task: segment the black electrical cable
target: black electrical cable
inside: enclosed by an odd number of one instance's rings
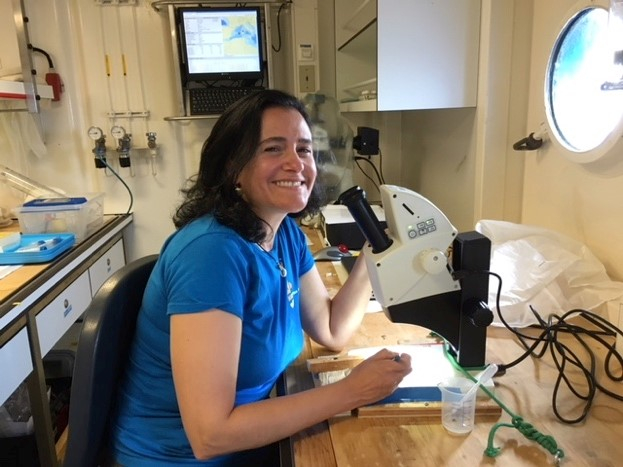
[[[54,69],[53,61],[52,61],[51,57],[47,52],[40,48],[36,47],[32,47],[32,49],[35,53],[36,52],[43,54],[46,58],[50,69]]]
[[[456,271],[455,278],[467,274],[488,274],[498,279],[496,298],[496,312],[502,324],[515,335],[526,351],[512,362],[498,365],[498,374],[502,374],[528,357],[541,358],[549,351],[558,372],[552,396],[552,406],[555,416],[561,421],[568,424],[580,423],[588,416],[596,394],[600,392],[619,401],[623,401],[623,394],[617,393],[605,387],[600,381],[597,375],[597,357],[589,344],[592,340],[607,351],[603,364],[604,373],[613,382],[623,381],[623,357],[616,348],[616,336],[623,336],[623,332],[607,320],[592,312],[581,309],[575,309],[568,311],[561,316],[552,313],[546,321],[540,315],[531,305],[530,309],[539,323],[528,328],[542,331],[537,335],[530,335],[509,325],[504,318],[500,306],[502,277],[492,271]],[[566,389],[584,404],[578,417],[565,417],[560,410],[559,396],[561,388]],[[571,335],[579,345],[584,354],[580,354],[559,339],[560,332]],[[568,365],[580,370],[582,380],[578,383],[572,380],[565,372]],[[568,321],[572,318],[585,320],[592,328],[584,327]],[[618,374],[614,374],[614,368],[618,368]],[[537,350],[540,344],[542,348]]]
[[[372,163],[369,159],[362,157],[355,157],[354,160],[355,163],[363,175],[369,180],[370,180],[380,194],[380,189],[379,185],[376,180],[375,180],[365,171],[364,171],[359,162],[362,160],[367,161],[374,169],[377,174],[377,178],[379,176],[378,172]]]
[[[274,47],[274,45],[271,45],[273,51],[277,53],[281,51],[282,45],[281,30],[281,26],[280,15],[283,8],[285,7],[286,3],[282,3],[279,8],[277,12],[277,37],[278,35],[279,44],[277,48]]]
[[[380,177],[382,184],[385,184],[384,176],[383,171],[383,157],[381,149],[379,147],[379,165]]]
[[[360,169],[363,171],[358,163],[360,161],[364,161],[368,163],[373,169],[376,175],[378,182],[378,184],[384,184],[384,181],[376,166],[369,158],[360,156],[356,156],[354,159]],[[366,175],[365,173],[364,171],[364,175]]]
[[[130,188],[120,175],[113,169],[107,161],[105,157],[100,157],[96,155],[96,156],[113,174],[124,186],[128,192],[130,200],[129,205],[127,209],[126,214],[130,214],[133,206],[134,199],[133,194]]]

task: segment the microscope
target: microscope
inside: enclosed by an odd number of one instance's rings
[[[493,321],[493,314],[487,305],[491,243],[488,238],[475,231],[459,233],[441,211],[427,199],[411,190],[391,185],[380,185],[381,199],[388,229],[383,229],[371,208],[362,189],[356,186],[342,193],[337,201],[347,207],[366,240],[362,249],[375,296],[392,322],[420,325],[436,333],[446,340],[458,364],[464,368],[479,368],[485,365],[487,326]]]

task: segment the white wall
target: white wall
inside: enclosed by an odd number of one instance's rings
[[[171,216],[180,200],[179,191],[187,178],[195,173],[198,167],[200,147],[211,131],[215,119],[166,121],[166,117],[180,115],[177,83],[174,78],[174,64],[167,7],[158,12],[151,7],[151,0],[138,0],[134,6],[99,6],[94,1],[64,0],[45,2],[25,0],[25,10],[29,19],[31,43],[49,52],[64,83],[65,91],[60,102],[47,102],[41,114],[45,143],[43,154],[36,155],[28,146],[29,137],[26,133],[16,134],[4,129],[14,127],[22,119],[32,126],[33,117],[24,113],[0,114],[0,162],[44,184],[61,188],[71,195],[94,191],[105,192],[105,213],[123,213],[128,210],[130,198],[122,183],[108,171],[95,168],[92,151],[93,143],[87,136],[87,129],[93,125],[101,128],[107,137],[108,161],[132,190],[134,223],[126,235],[129,260],[158,251],[164,240],[173,230]],[[291,37],[289,32],[291,11],[287,7],[281,14],[281,52],[272,52],[275,86],[287,90],[290,82]],[[132,136],[132,170],[119,167],[115,141],[110,132],[112,125],[122,125]],[[158,151],[153,172],[145,132],[157,132]],[[268,33],[277,46],[278,39],[276,18],[272,18],[272,29]],[[129,111],[145,114],[134,118],[109,116]],[[3,203],[9,203],[7,195],[0,193]],[[276,14],[277,6],[271,6],[271,16]],[[40,74],[47,72],[47,65],[40,68]],[[109,64],[107,75],[106,56]]]
[[[21,67],[14,19],[13,18],[13,10],[11,1],[3,0],[0,4],[0,41],[3,45],[0,55],[0,76],[6,76],[21,72]]]
[[[544,118],[542,89],[549,49],[564,18],[577,0],[483,0],[478,108],[468,109],[345,114],[352,126],[371,126],[379,129],[385,181],[415,189],[438,205],[460,230],[469,230],[481,218],[503,219],[545,226],[569,235],[587,244],[605,265],[613,278],[623,279],[623,245],[617,241],[623,226],[623,216],[618,215],[616,200],[623,198],[621,175],[595,174],[567,161],[551,144],[536,153],[513,152],[511,144],[537,128]],[[23,114],[0,114],[0,163],[13,162],[33,178],[70,192],[105,191],[107,212],[125,212],[128,206],[128,193],[115,178],[94,167],[91,142],[85,133],[90,125],[100,126],[107,134],[114,121],[107,116],[113,110],[149,111],[148,119],[116,120],[134,134],[135,148],[145,147],[145,131],[157,132],[159,152],[154,176],[147,151],[137,150],[133,158],[134,176],[126,169],[119,170],[134,193],[135,226],[129,238],[131,258],[156,251],[173,228],[169,217],[177,204],[179,187],[197,168],[200,147],[210,130],[214,120],[170,122],[163,119],[176,113],[175,83],[173,77],[167,14],[155,12],[146,0],[131,7],[101,7],[90,1],[60,0],[53,2],[25,1],[33,44],[50,52],[65,84],[65,93],[60,103],[49,103],[41,115],[45,133],[45,153],[36,155],[29,146],[36,142],[32,137],[17,141],[9,130],[29,118]],[[331,80],[335,57],[326,34],[319,35],[320,89],[329,93],[336,86]],[[287,86],[291,45],[287,25],[281,28],[284,50],[275,62],[278,78]],[[322,31],[332,27],[331,2],[322,0],[317,11]],[[372,201],[379,196],[361,175],[355,181],[364,185]],[[127,55],[128,76],[119,73],[121,54]],[[104,54],[111,56],[112,70],[110,79],[105,74]],[[117,166],[112,137],[108,135],[112,163]],[[287,22],[291,14],[287,9],[281,18]],[[277,40],[275,22],[270,35]]]
[[[532,2],[524,0],[482,0],[482,7],[478,96],[477,108],[411,111],[405,112],[345,113],[352,126],[369,126],[379,129],[385,179],[389,183],[405,186],[421,193],[438,206],[459,230],[472,230],[478,220],[485,218],[505,219],[518,222],[521,217],[521,193],[523,186],[523,156],[512,151],[512,144],[525,130],[525,113],[529,72],[525,62],[530,50],[530,29],[532,18]],[[378,199],[378,194],[367,180],[359,175],[355,180],[363,185],[372,200]],[[320,67],[334,66],[335,56],[326,51]],[[322,20],[323,8],[320,21],[330,25],[330,11]]]
[[[552,143],[535,152],[525,154],[526,167],[524,180],[523,211],[522,219],[524,223],[541,225],[563,233],[584,243],[597,255],[613,279],[623,280],[623,214],[620,201],[623,197],[623,174],[593,172],[576,163],[569,162]],[[543,95],[545,72],[550,51],[559,29],[575,8],[590,3],[574,0],[537,0],[538,12],[534,17],[530,69],[531,67],[527,127],[534,132],[545,119],[545,112]],[[608,6],[607,2],[600,1],[595,3]]]

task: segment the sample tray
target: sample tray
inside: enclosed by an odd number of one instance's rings
[[[21,234],[20,243],[16,247],[4,252],[0,253],[0,265],[30,264],[47,262],[53,260],[62,253],[72,247],[76,242],[74,233],[51,233],[49,234]]]

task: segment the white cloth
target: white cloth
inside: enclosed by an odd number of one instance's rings
[[[606,302],[623,298],[623,283],[614,281],[609,278],[603,265],[584,244],[558,233],[541,227],[518,224],[503,221],[481,220],[476,224],[476,230],[489,238],[492,243],[492,249],[490,270],[500,275],[503,281],[500,299],[500,310],[505,321],[511,326],[522,327],[538,322],[530,309],[531,305],[543,319],[554,313],[561,314],[574,309],[581,309],[593,311]],[[496,300],[498,281],[492,276],[489,283],[489,306],[494,312],[494,324],[501,325],[496,309]]]

